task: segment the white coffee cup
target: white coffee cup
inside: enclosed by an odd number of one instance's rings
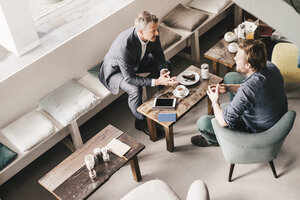
[[[232,42],[235,38],[235,34],[232,32],[228,32],[224,35],[224,39],[228,42]]]
[[[179,94],[180,96],[184,95],[186,88],[184,85],[178,85],[175,89],[178,95]]]

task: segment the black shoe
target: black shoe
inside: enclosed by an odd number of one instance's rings
[[[147,124],[146,119],[142,120],[136,119],[135,122],[135,128],[140,131],[144,132],[145,134],[149,136],[149,132]]]
[[[215,144],[213,143],[209,144],[206,139],[202,136],[201,135],[197,135],[192,137],[191,138],[191,143],[195,145],[195,146],[204,147],[208,147],[215,146],[213,147],[219,146],[219,144]]]
[[[140,131],[144,132],[145,134],[149,136],[149,130],[148,128],[146,119],[142,120],[136,119],[135,122],[135,128]],[[164,137],[165,135],[165,133],[162,127],[160,128],[155,129],[157,130],[157,138],[160,139]]]

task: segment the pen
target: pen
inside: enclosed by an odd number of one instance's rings
[[[121,158],[125,159],[124,160],[128,161],[128,160],[125,156],[121,156]]]

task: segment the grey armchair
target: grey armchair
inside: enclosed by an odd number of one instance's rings
[[[251,134],[231,129],[225,127],[221,127],[214,117],[212,120],[212,124],[218,141],[221,148],[226,161],[230,163],[230,168],[228,180],[230,183],[235,164],[247,164],[254,163],[269,162],[274,176],[276,178],[278,177],[276,173],[275,167],[273,161],[276,157],[283,143],[285,138],[290,131],[293,125],[296,114],[296,111],[288,111],[275,125],[268,130],[263,132]]]

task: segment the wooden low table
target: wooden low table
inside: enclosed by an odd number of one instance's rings
[[[166,87],[158,92],[153,97],[142,104],[137,110],[141,113],[146,116],[149,130],[149,136],[152,141],[157,141],[156,122],[164,127],[165,131],[167,150],[172,152],[174,148],[173,125],[177,122],[158,122],[158,113],[176,113],[177,117],[177,121],[193,107],[199,102],[207,95],[206,93],[208,85],[216,84],[221,83],[223,79],[215,75],[210,74],[210,80],[204,80],[200,79],[198,83],[187,87],[189,90],[189,95],[184,98],[177,98],[176,106],[176,110],[156,110],[152,109],[153,104],[154,100],[157,96],[168,97],[175,97],[172,93],[176,86],[170,87]],[[196,71],[200,76],[200,69],[192,65],[185,70],[192,71]],[[208,114],[212,114],[213,112],[210,99],[208,97]]]
[[[213,74],[219,76],[219,64],[223,64],[223,65],[227,66],[227,72],[233,71],[233,68],[235,64],[234,56],[235,58],[235,53],[230,53],[228,49],[229,42],[226,42],[224,38],[219,41],[204,54],[204,58],[205,57],[209,59],[212,60],[213,66],[212,65],[213,70]]]
[[[117,171],[129,161],[130,162],[134,180],[139,181],[141,180],[141,175],[138,162],[137,154],[141,152],[145,147],[144,145],[111,125],[110,124],[87,142],[79,149],[73,153],[57,166],[40,179],[39,183],[59,199],[85,199],[93,193],[102,185]],[[113,138],[117,138],[131,147],[130,151],[125,154],[125,156],[128,160],[121,158],[110,152],[109,151],[110,160],[108,163],[104,163],[102,158],[100,162],[96,162],[95,169],[97,177],[93,179],[89,178],[88,170],[85,165],[84,156],[88,154],[93,154],[93,149],[97,147],[101,148],[107,145]]]

